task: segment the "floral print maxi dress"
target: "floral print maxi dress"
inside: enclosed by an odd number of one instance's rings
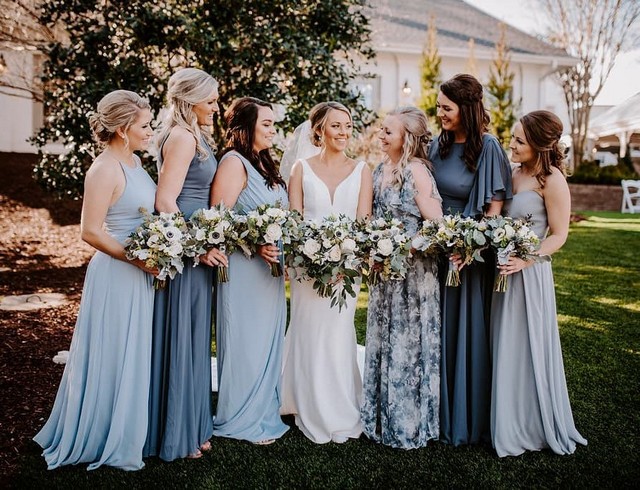
[[[410,261],[405,280],[380,282],[370,288],[367,324],[363,403],[361,411],[364,433],[371,439],[393,447],[409,449],[425,446],[428,440],[438,438],[439,434],[440,323],[439,290],[436,261],[417,254]],[[407,233],[414,236],[423,222],[415,200],[416,191],[411,168],[405,168],[403,185],[400,189],[390,186],[382,188],[382,164],[373,173],[374,191],[373,216],[378,217],[389,215],[402,221]],[[440,198],[433,181],[433,197]]]

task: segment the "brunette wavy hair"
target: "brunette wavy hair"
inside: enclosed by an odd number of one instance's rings
[[[286,184],[279,171],[278,166],[275,162],[268,148],[256,153],[253,147],[259,108],[264,107],[272,108],[272,104],[253,97],[244,97],[234,100],[229,108],[225,111],[224,118],[226,128],[226,144],[222,155],[234,150],[246,158],[265,180],[266,184],[270,187],[280,185],[286,188]]]
[[[560,142],[563,130],[563,125],[561,121],[554,113],[544,110],[537,110],[529,113],[523,116],[520,120],[524,134],[528,144],[532,147],[537,157],[533,169],[533,174],[542,188],[544,188],[546,177],[552,173],[552,167],[557,167],[566,177],[566,165],[565,148],[564,144]]]
[[[440,91],[458,106],[460,111],[460,121],[466,136],[466,140],[464,144],[463,159],[466,166],[471,172],[476,172],[477,162],[483,147],[483,135],[487,132],[490,121],[489,115],[483,104],[483,86],[476,78],[468,74],[458,74],[440,85]],[[442,130],[438,138],[439,146],[439,156],[443,159],[449,155],[455,139],[454,132]]]

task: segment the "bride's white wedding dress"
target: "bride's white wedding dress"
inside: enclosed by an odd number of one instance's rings
[[[296,424],[307,437],[317,443],[344,442],[349,438],[357,438],[361,435],[360,411],[362,380],[358,365],[354,321],[359,283],[356,288],[356,298],[349,297],[345,308],[331,307],[331,298],[320,298],[312,287],[312,281],[291,280],[291,317],[285,340],[282,386],[282,414],[295,414]],[[359,162],[353,172],[338,185],[332,200],[326,185],[313,171],[305,160],[301,160],[303,170],[304,219],[321,220],[324,216],[343,214],[352,218],[356,218],[362,171],[366,162]]]

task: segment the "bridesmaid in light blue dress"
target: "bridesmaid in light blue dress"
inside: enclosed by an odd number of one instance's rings
[[[491,364],[489,354],[489,317],[495,269],[495,257],[489,253],[484,253],[484,262],[473,262],[460,270],[461,284],[457,287],[446,287],[445,283],[448,261],[443,257],[440,269],[442,324],[442,355],[440,420],[442,441],[452,445],[471,444],[490,441],[489,424],[491,381]],[[499,215],[504,201],[511,199],[511,173],[507,156],[496,138],[487,133],[489,118],[482,103],[483,87],[472,75],[460,74],[441,84],[437,101],[442,130],[438,138],[431,143],[429,157],[434,166],[434,176],[443,201],[444,214],[460,214],[466,217],[480,218],[484,215]]]
[[[537,259],[525,260],[510,256],[508,263],[499,269],[508,276],[508,287],[505,293],[494,292],[491,314],[491,339],[493,363],[493,379],[491,405],[491,432],[493,444],[499,456],[518,455],[526,451],[547,448],[558,454],[572,454],[578,444],[587,445],[586,441],[575,427],[566,383],[558,328],[554,284],[550,255],[558,250],[565,242],[568,234],[571,202],[568,186],[564,174],[564,152],[559,143],[563,128],[561,121],[553,113],[546,111],[535,111],[524,116],[515,126],[511,143],[512,161],[519,164],[513,170],[514,196],[512,202],[505,206],[505,213],[515,218],[530,216],[533,222],[532,228],[542,240]]]
[[[153,301],[152,274],[140,260],[127,261],[123,245],[125,240],[144,220],[139,208],[153,209],[155,185],[133,152],[147,148],[152,133],[149,103],[133,92],[118,90],[103,97],[90,121],[95,138],[106,147],[93,163],[86,175],[81,227],[82,239],[97,249],[87,269],[78,317],[71,344],[69,356],[50,417],[42,429],[33,439],[41,446],[49,469],[71,464],[89,463],[88,470],[107,465],[127,470],[137,470],[143,467],[142,452],[146,435]]]
[[[166,461],[187,457],[198,458],[211,447],[209,441],[212,431],[211,376],[211,344],[213,273],[211,258],[220,252],[214,251],[203,259],[203,265],[194,268],[190,259],[186,260],[183,271],[156,293],[150,404],[150,424],[144,456],[157,456]],[[182,212],[187,220],[196,209],[208,208],[211,184],[217,167],[217,162],[204,128],[212,124],[214,114],[218,109],[217,101],[218,97],[217,82],[205,72],[192,68],[185,68],[175,73],[168,83],[169,114],[160,137],[159,159],[160,163],[158,188],[155,205],[158,212]]]
[[[261,257],[246,258],[240,251],[229,257],[229,281],[218,285],[216,330],[219,389],[219,394],[214,426],[214,436],[246,440],[258,444],[269,444],[289,430],[279,416],[281,400],[280,383],[286,316],[284,277],[272,277],[268,263],[281,260],[279,247],[263,246],[260,252]],[[273,112],[270,104],[254,98],[246,97],[235,100],[225,115],[227,134],[227,149],[221,161],[213,186],[212,204],[223,202],[239,212],[248,212],[263,204],[280,203],[285,208],[289,205],[285,185],[269,153],[275,133]]]

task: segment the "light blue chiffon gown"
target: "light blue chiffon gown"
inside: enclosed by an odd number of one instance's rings
[[[494,292],[491,314],[491,339],[493,363],[493,378],[491,406],[491,432],[493,444],[499,456],[518,455],[526,451],[547,448],[558,454],[572,454],[578,444],[587,445],[586,441],[577,430],[574,423],[565,377],[557,319],[555,292],[551,260],[536,263],[508,277],[508,287],[505,293]],[[543,239],[548,229],[547,215],[544,199],[536,191],[520,191],[505,208],[506,213],[515,218],[530,216],[533,222],[532,230]]]
[[[216,327],[219,394],[214,424],[214,435],[256,442],[280,437],[289,429],[282,421],[279,412],[281,402],[280,387],[284,335],[287,315],[284,282],[284,277],[273,277],[267,264],[258,255],[248,258],[239,251],[229,256],[229,281],[218,285]],[[235,152],[229,152],[222,159],[234,155],[240,158],[247,172],[247,185],[239,195],[235,208],[238,212],[248,212],[263,204],[274,204],[279,200],[286,209],[288,205],[287,193],[281,185],[273,188],[267,186],[264,179],[243,156]]]
[[[135,266],[98,251],[91,260],[87,269],[79,312],[71,344],[69,356],[49,419],[34,439],[43,449],[43,454],[49,469],[71,464],[89,463],[88,469],[94,469],[104,464],[126,470],[137,470],[143,467],[142,453],[147,431],[153,300],[152,276]],[[105,220],[106,231],[122,243],[131,232],[142,223],[143,217],[138,208],[154,209],[155,184],[138,161],[135,169],[121,164],[126,180],[126,185],[122,195],[108,210]]]
[[[212,322],[213,268],[203,264],[193,267],[191,259],[187,259],[182,273],[167,282],[166,287],[157,291],[154,310],[152,371],[149,409],[150,419],[147,443],[145,447],[145,456],[157,456],[166,461],[183,458],[193,453],[211,437],[213,413],[211,399],[211,334]],[[203,138],[200,143],[209,151],[209,156],[203,160],[196,154],[191,162],[177,201],[178,207],[188,219],[196,209],[209,207],[210,188],[217,168],[217,160]]]

